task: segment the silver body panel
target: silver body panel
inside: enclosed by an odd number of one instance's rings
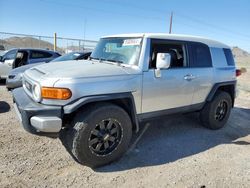
[[[235,79],[236,81],[235,66],[228,66],[226,61],[225,56],[222,49],[220,48],[210,48],[210,53],[211,51],[213,65],[214,69],[213,68],[214,74],[214,78],[213,76],[214,82],[234,81]]]
[[[171,69],[161,70],[161,77],[156,79],[154,69],[147,72],[144,72],[143,77],[143,89],[142,108],[142,112],[149,112],[180,107],[183,106],[187,106],[192,104],[192,99],[194,91],[194,86],[192,82],[187,81],[182,78],[189,73],[188,69],[182,68],[184,69]]]

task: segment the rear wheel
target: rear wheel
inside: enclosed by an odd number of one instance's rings
[[[230,95],[226,92],[222,91],[218,91],[215,95],[212,101],[208,102],[204,107],[200,113],[200,119],[203,125],[208,128],[211,129],[219,129],[223,127],[225,127],[224,126],[228,120],[231,111],[232,105],[232,100]]]
[[[126,151],[129,146],[132,134],[132,126],[130,118],[126,112],[121,108],[115,105],[107,103],[92,106],[88,111],[82,111],[78,112],[74,119],[72,123],[73,128],[67,132],[66,139],[67,137],[67,146],[74,158],[79,162],[87,166],[94,167],[102,166],[120,158]]]

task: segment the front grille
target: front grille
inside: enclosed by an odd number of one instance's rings
[[[32,93],[32,84],[25,80],[24,83],[25,88],[31,93]]]
[[[24,76],[23,79],[23,87],[26,93],[31,97],[33,97],[32,94],[33,83],[29,80],[28,80],[26,76]]]
[[[36,81],[32,79],[33,77],[36,78],[37,76],[37,71],[35,71],[28,70],[26,74],[25,72],[22,76],[22,79],[23,87],[27,95],[29,95],[33,100],[33,91],[34,85],[38,84],[37,83]],[[34,73],[35,73],[36,72],[36,74],[31,74]]]

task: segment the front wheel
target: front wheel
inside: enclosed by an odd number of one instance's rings
[[[200,119],[203,125],[208,128],[210,129],[214,129],[214,130],[222,128],[226,123],[227,122],[231,111],[232,105],[232,100],[230,95],[226,92],[222,91],[218,91],[215,95],[212,101],[208,102],[201,111],[200,114]]]
[[[116,160],[122,156],[126,151],[128,149],[132,134],[132,126],[130,118],[126,111],[118,106],[112,104],[106,103],[94,105],[87,111],[79,111],[76,115],[72,123],[73,129],[69,130],[68,141],[67,146],[70,147],[71,153],[76,160],[82,164],[92,167],[96,167],[104,165]]]

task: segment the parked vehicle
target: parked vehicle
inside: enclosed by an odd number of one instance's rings
[[[22,66],[11,70],[6,80],[6,86],[8,90],[14,89],[15,88],[22,87],[22,75],[26,70],[38,65],[40,65],[46,63],[46,62],[41,62],[43,63],[31,64]],[[64,61],[75,60],[88,59],[91,53],[92,52],[72,52],[56,58],[51,61],[47,62],[54,62]]]
[[[2,56],[8,51],[0,51],[0,56]]]
[[[7,52],[0,56],[0,79],[6,79],[10,71],[14,68],[16,68],[24,65],[37,63],[42,62],[48,62],[54,59],[55,58],[60,56],[60,54],[56,52],[48,50],[36,49],[14,49],[7,51]]]
[[[0,52],[3,51],[5,51],[5,49],[3,45],[0,45]]]
[[[89,61],[66,63],[68,64],[55,63],[40,65],[25,71],[23,78],[24,87],[13,90],[14,104],[25,130],[34,134],[47,136],[60,133],[60,137],[67,148],[78,162],[91,167],[95,167],[107,164],[121,157],[128,149],[133,131],[138,133],[140,122],[165,115],[176,113],[199,112],[202,125],[213,130],[223,128],[229,117],[231,109],[234,105],[236,81],[236,71],[233,56],[229,46],[212,40],[198,37],[177,35],[159,34],[127,34],[123,35],[115,35],[101,38],[95,49],[92,53]],[[83,63],[84,67],[78,64]]]

